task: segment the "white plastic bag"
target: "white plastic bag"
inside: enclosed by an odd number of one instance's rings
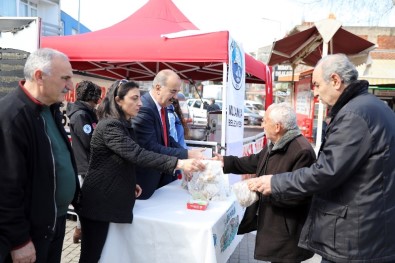
[[[230,190],[229,183],[227,179],[223,173],[221,161],[207,160],[202,161],[206,166],[205,171],[201,172],[196,172],[192,174],[192,178],[188,183],[188,190],[191,195],[193,199],[198,199],[210,201],[211,200],[226,200],[229,195]]]
[[[237,200],[241,206],[246,207],[247,207],[259,200],[258,194],[254,191],[249,190],[246,180],[233,184],[232,189],[235,195]]]

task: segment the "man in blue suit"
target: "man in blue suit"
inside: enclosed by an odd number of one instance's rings
[[[154,79],[152,87],[149,92],[145,93],[141,98],[143,104],[137,116],[133,120],[133,126],[136,136],[136,140],[141,147],[154,152],[177,157],[181,159],[194,158],[199,159],[203,159],[202,150],[189,150],[185,149],[172,138],[169,134],[169,123],[167,115],[166,107],[170,105],[174,99],[177,99],[177,95],[181,87],[181,81],[178,75],[172,70],[166,69],[159,72]],[[143,190],[140,199],[148,199],[153,194],[155,190],[177,179],[174,174],[166,174],[162,173],[157,170],[137,167],[136,173],[137,177],[137,182]]]

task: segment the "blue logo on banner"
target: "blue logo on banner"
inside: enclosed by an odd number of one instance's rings
[[[231,55],[232,79],[233,85],[236,90],[240,89],[242,84],[243,72],[244,65],[243,64],[243,55],[239,47],[235,41],[232,41],[231,46]]]

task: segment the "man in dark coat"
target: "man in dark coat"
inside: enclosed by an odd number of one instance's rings
[[[222,109],[215,103],[215,99],[213,98],[210,99],[210,104],[208,105],[207,110],[209,112],[214,111],[218,111]]]
[[[328,126],[316,163],[308,167],[291,172],[264,176],[257,179],[250,179],[249,184],[250,189],[259,191],[275,200],[288,200],[314,194],[310,211],[302,232],[299,245],[321,255],[324,262],[395,262],[395,113],[375,96],[368,92],[369,82],[358,79],[358,71],[344,54],[327,55],[319,61],[313,72],[314,91],[324,103],[332,107],[330,113],[331,121]]]
[[[274,173],[292,171],[312,164],[315,160],[315,154],[312,147],[305,137],[302,136],[297,126],[296,119],[296,115],[292,108],[284,103],[279,104],[272,104],[267,110],[264,119],[263,126],[267,137],[271,142],[259,152],[246,157],[226,156],[217,155],[219,159],[223,160],[224,168],[224,173],[249,174],[255,173],[258,177],[269,172]],[[310,197],[288,200],[283,202],[260,196],[259,204],[254,204],[248,207],[239,229],[239,234],[243,234],[243,223],[249,220],[245,217],[251,214],[254,218],[258,211],[258,216],[252,220],[257,226],[257,232],[254,259],[275,262],[300,262],[313,256],[313,253],[298,247],[298,242],[302,228],[308,213],[310,204]],[[247,211],[251,209],[255,209],[255,211]]]
[[[101,88],[97,85],[90,81],[82,81],[77,85],[76,92],[76,102],[67,104],[67,114],[70,120],[70,131],[72,142],[72,147],[76,160],[80,184],[82,184],[88,169],[90,154],[90,144],[93,132],[97,124],[98,120],[95,112],[95,108],[100,100],[101,92]],[[77,224],[73,236],[73,243],[78,243],[81,238],[81,227],[78,215],[77,217]]]
[[[174,71],[166,69],[159,72],[154,79],[152,87],[150,91],[144,94],[141,98],[143,104],[137,116],[132,121],[136,136],[136,141],[141,147],[154,152],[177,157],[180,159],[194,158],[199,159],[203,158],[202,150],[188,150],[184,148],[173,139],[169,133],[169,122],[166,107],[170,105],[174,99],[177,99],[177,95],[181,87],[181,81],[179,77]],[[148,168],[137,167],[136,172],[137,182],[143,190],[140,199],[147,199],[152,196],[155,190],[177,179],[176,174],[167,174],[154,169]],[[163,110],[163,118],[161,116],[162,112]]]

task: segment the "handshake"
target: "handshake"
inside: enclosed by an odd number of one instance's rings
[[[179,159],[177,163],[176,169],[179,170],[183,170],[183,171],[186,175],[190,175],[191,173],[200,171],[204,171],[206,167],[202,161],[200,161],[205,159],[205,158],[203,154],[204,149],[194,149],[192,150],[188,150],[188,158],[190,159],[181,160]]]
[[[246,180],[249,190],[253,191],[260,192],[264,195],[270,195],[271,193],[271,179],[272,175],[265,175],[263,176],[257,177]],[[215,158],[214,156],[213,160],[217,160],[222,162],[222,166],[224,161],[224,160],[222,155],[215,153],[214,152]]]

